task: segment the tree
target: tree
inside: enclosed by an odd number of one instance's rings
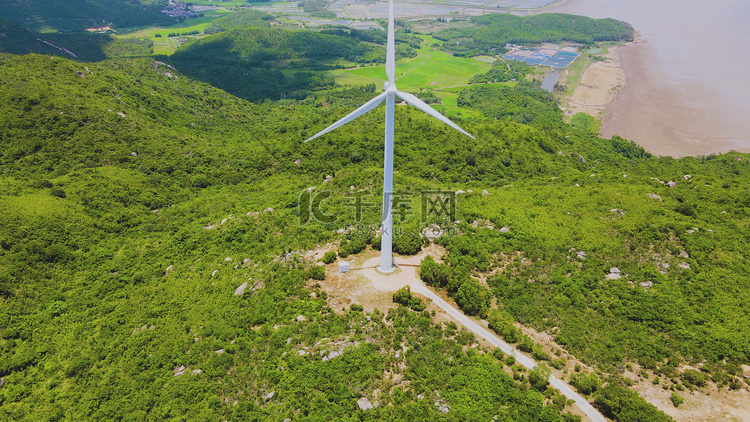
[[[325,267],[320,265],[314,265],[308,269],[307,274],[307,278],[315,280],[325,280]]]
[[[332,251],[327,251],[324,255],[322,259],[322,261],[326,264],[330,264],[336,261],[337,256],[336,252]]]
[[[539,391],[544,391],[547,387],[549,383],[549,379],[551,372],[549,368],[543,363],[538,363],[529,373],[528,380],[532,387],[533,387]]]

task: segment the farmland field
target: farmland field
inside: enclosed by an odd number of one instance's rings
[[[434,50],[431,46],[434,40],[430,37],[422,36],[425,42],[418,52],[416,57],[398,61],[396,68],[396,82],[400,89],[430,88],[439,89],[467,85],[470,78],[476,74],[490,70],[491,64],[470,58],[459,58],[438,50]],[[337,83],[357,85],[371,83],[375,83],[378,87],[382,85],[385,72],[384,65],[337,70],[328,73],[335,78]]]

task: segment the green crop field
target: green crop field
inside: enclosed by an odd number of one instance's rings
[[[197,31],[202,35],[207,27],[213,20],[232,12],[224,10],[212,10],[209,16],[204,16],[185,20],[185,21],[166,27],[151,27],[134,32],[115,36],[119,38],[148,38],[154,42],[154,54],[170,54],[180,47],[180,42],[173,37],[169,37],[170,32],[180,34]],[[189,38],[195,35],[190,35]]]
[[[475,74],[487,72],[490,68],[491,64],[470,58],[458,58],[444,52],[435,50],[431,47],[432,43],[432,37],[423,37],[426,41],[419,50],[416,57],[399,61],[396,67],[396,80],[400,89],[408,89],[430,88],[437,89],[467,85],[470,78]],[[339,70],[329,72],[329,75],[334,77],[337,83],[356,85],[374,83],[378,86],[382,85],[385,72],[383,65]]]
[[[398,61],[396,68],[396,81],[399,88],[403,90],[412,91],[423,89],[434,89],[444,105],[435,107],[450,116],[479,117],[481,113],[463,108],[459,111],[457,104],[458,93],[446,91],[451,88],[467,86],[471,77],[479,73],[485,73],[491,68],[491,64],[472,58],[459,58],[431,47],[436,40],[428,36],[423,36],[424,42],[415,57]],[[360,85],[374,83],[378,89],[382,86],[385,76],[384,64],[331,71],[327,74],[333,76],[338,84]]]
[[[246,1],[242,0],[215,1],[209,0],[192,0],[189,2],[193,5],[207,6],[224,7],[233,7],[246,5],[248,4]]]

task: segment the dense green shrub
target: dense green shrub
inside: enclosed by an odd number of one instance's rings
[[[684,398],[679,395],[676,393],[672,393],[670,399],[674,406],[675,407],[677,407],[684,402]]]
[[[624,421],[647,422],[672,421],[671,418],[646,401],[636,393],[632,391],[613,383],[610,383],[599,391],[594,398],[594,406],[598,408],[606,417],[616,420]]]
[[[326,264],[330,264],[336,261],[337,255],[337,253],[333,251],[328,251],[323,255],[322,260],[322,262]]]
[[[393,241],[393,251],[399,254],[408,256],[415,255],[421,251],[422,247],[422,240],[419,232],[415,229],[408,230],[405,230],[397,235],[394,236]]]
[[[693,369],[686,369],[681,376],[681,378],[685,384],[697,387],[706,387],[708,379],[708,375]]]
[[[312,265],[307,271],[307,278],[315,280],[325,280],[326,276],[325,271],[325,267],[321,265]]]
[[[528,380],[532,387],[539,391],[544,391],[549,384],[549,378],[551,374],[550,370],[547,366],[542,363],[539,363],[530,371],[528,376]]]
[[[596,374],[592,373],[587,375],[580,373],[574,373],[570,378],[570,384],[576,388],[578,392],[584,395],[588,395],[592,394],[598,390],[601,386],[601,381]]]
[[[398,303],[419,312],[423,311],[426,307],[422,300],[412,295],[411,291],[409,286],[405,286],[394,293],[392,297],[393,298],[393,302]]]

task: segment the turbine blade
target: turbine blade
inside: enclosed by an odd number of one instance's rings
[[[320,132],[303,142],[308,142],[333,130],[358,117],[377,107],[385,98],[388,93],[385,92],[375,97],[360,107],[336,122]]]
[[[424,112],[448,125],[475,140],[475,137],[471,135],[457,125],[415,96],[414,95],[398,91],[397,95],[411,105],[414,106]]]
[[[392,87],[395,83],[395,46],[394,23],[394,11],[393,0],[389,0],[389,16],[388,25],[387,42],[386,65],[386,72],[389,83]]]

